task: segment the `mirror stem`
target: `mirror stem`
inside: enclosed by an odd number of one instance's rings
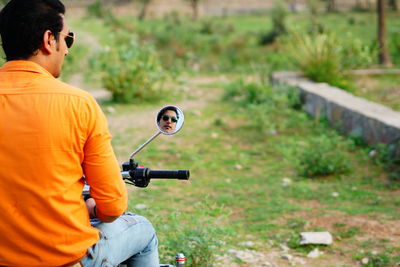
[[[136,153],[137,154],[139,152],[149,143],[159,135],[161,134],[161,131],[159,131],[151,137],[143,144],[139,147],[131,154],[130,159],[132,159]]]

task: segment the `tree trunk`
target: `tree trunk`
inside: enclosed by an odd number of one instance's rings
[[[387,66],[391,66],[390,56],[389,55],[387,43],[386,28],[385,7],[385,0],[378,0],[377,3],[378,25],[378,43],[379,63],[382,65]]]
[[[398,9],[397,0],[389,0],[389,3],[388,3],[390,7],[393,11],[397,11]]]
[[[327,12],[336,12],[337,10],[336,0],[328,0],[326,8]]]
[[[143,1],[141,10],[140,11],[138,18],[140,21],[144,20],[146,16],[149,4],[150,4],[150,1]]]
[[[191,0],[191,3],[193,11],[193,20],[196,21],[198,20],[199,16],[199,9],[198,11],[199,0]]]

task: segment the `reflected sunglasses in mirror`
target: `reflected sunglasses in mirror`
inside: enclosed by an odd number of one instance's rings
[[[74,39],[75,37],[73,32],[69,32],[68,34],[65,34],[61,32],[59,33],[65,36],[64,39],[66,43],[67,47],[67,48],[71,48],[74,42]]]
[[[179,120],[174,116],[164,115],[163,114],[162,118],[164,121],[168,121],[170,118],[172,122],[175,123]]]

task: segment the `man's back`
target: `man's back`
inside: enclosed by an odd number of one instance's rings
[[[85,256],[86,250],[99,239],[98,230],[90,226],[87,210],[81,195],[84,173],[88,178],[88,183],[95,185],[97,191],[92,193],[98,200],[96,204],[103,210],[119,215],[126,207],[126,197],[125,188],[121,180],[117,178],[119,170],[109,142],[110,138],[105,118],[98,106],[89,94],[60,82],[52,77],[49,73],[38,65],[28,61],[10,61],[0,71],[0,187],[2,219],[0,230],[3,234],[0,240],[0,266],[18,262],[23,266],[53,266],[62,265]],[[106,198],[110,193],[110,187],[113,198]],[[109,180],[112,176],[116,177],[115,181]]]

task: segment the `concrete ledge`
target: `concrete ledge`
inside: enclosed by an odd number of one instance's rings
[[[305,111],[311,115],[318,118],[322,116],[326,118],[335,127],[345,134],[353,137],[360,138],[369,144],[383,143],[396,145],[396,155],[400,156],[400,113],[380,104],[374,103],[353,95],[345,91],[327,84],[313,82],[305,78],[298,73],[290,72],[278,72],[272,74],[271,80],[273,85],[278,85],[280,84],[292,86],[299,89],[302,100],[305,106]]]

